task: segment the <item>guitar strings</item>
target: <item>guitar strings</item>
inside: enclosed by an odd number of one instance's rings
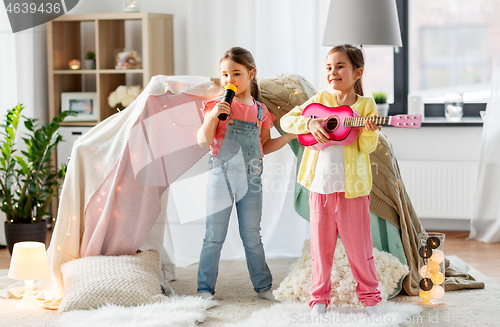
[[[344,123],[344,127],[360,127],[364,126],[365,121],[370,120],[372,120],[375,124],[380,125],[386,124],[389,118],[390,117],[386,117],[379,116],[375,117],[349,117],[345,118]]]

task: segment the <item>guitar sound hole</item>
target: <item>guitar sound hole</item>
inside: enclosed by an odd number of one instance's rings
[[[338,119],[336,118],[332,118],[327,121],[325,128],[327,132],[332,132],[337,129],[338,123]]]

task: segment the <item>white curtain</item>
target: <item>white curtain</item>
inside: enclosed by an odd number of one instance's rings
[[[500,133],[500,90],[500,57],[497,55],[493,68],[490,99],[487,105],[482,137],[479,170],[477,187],[474,201],[473,216],[471,222],[471,232],[469,237],[484,242],[489,243],[500,242]]]
[[[47,82],[46,29],[44,25],[13,34],[3,2],[0,6],[0,121],[4,121],[5,113],[19,102],[26,106],[23,115],[46,121],[48,116],[47,95]],[[5,214],[0,211],[0,244],[5,244],[4,229]],[[20,138],[25,131],[22,124],[17,142],[18,148],[22,148],[24,144]]]
[[[15,37],[11,30],[9,22],[3,3],[0,6],[0,46],[2,50],[0,52],[0,117],[3,118],[8,108],[12,108],[16,104],[17,84],[17,73],[14,67],[16,63],[15,46]],[[0,212],[0,245],[6,245],[4,230],[5,213]]]
[[[314,0],[310,1],[296,0],[261,0],[245,1],[223,0],[189,0],[187,19],[187,59],[188,74],[215,77],[219,76],[219,61],[224,52],[234,46],[240,46],[249,50],[255,58],[257,67],[257,77],[270,77],[277,74],[290,73],[301,75],[313,80],[318,87],[327,88],[324,75],[324,61],[330,47],[322,47],[322,41],[328,8],[330,0]]]

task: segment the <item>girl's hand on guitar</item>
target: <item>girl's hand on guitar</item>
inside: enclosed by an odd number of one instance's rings
[[[377,125],[373,122],[374,121],[368,119],[368,120],[365,121],[365,125],[364,126],[366,130],[371,131],[380,131],[382,127],[383,126]],[[375,113],[372,117],[376,117]]]
[[[328,133],[325,130],[322,125],[322,123],[327,121],[328,117],[326,118],[313,118],[308,121],[308,128],[311,133],[319,143],[326,143],[330,141]]]

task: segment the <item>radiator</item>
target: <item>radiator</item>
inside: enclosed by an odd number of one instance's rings
[[[419,218],[435,218],[468,219],[472,218],[472,203],[476,185],[478,169],[478,162],[464,162],[398,161],[400,169],[403,183]]]

